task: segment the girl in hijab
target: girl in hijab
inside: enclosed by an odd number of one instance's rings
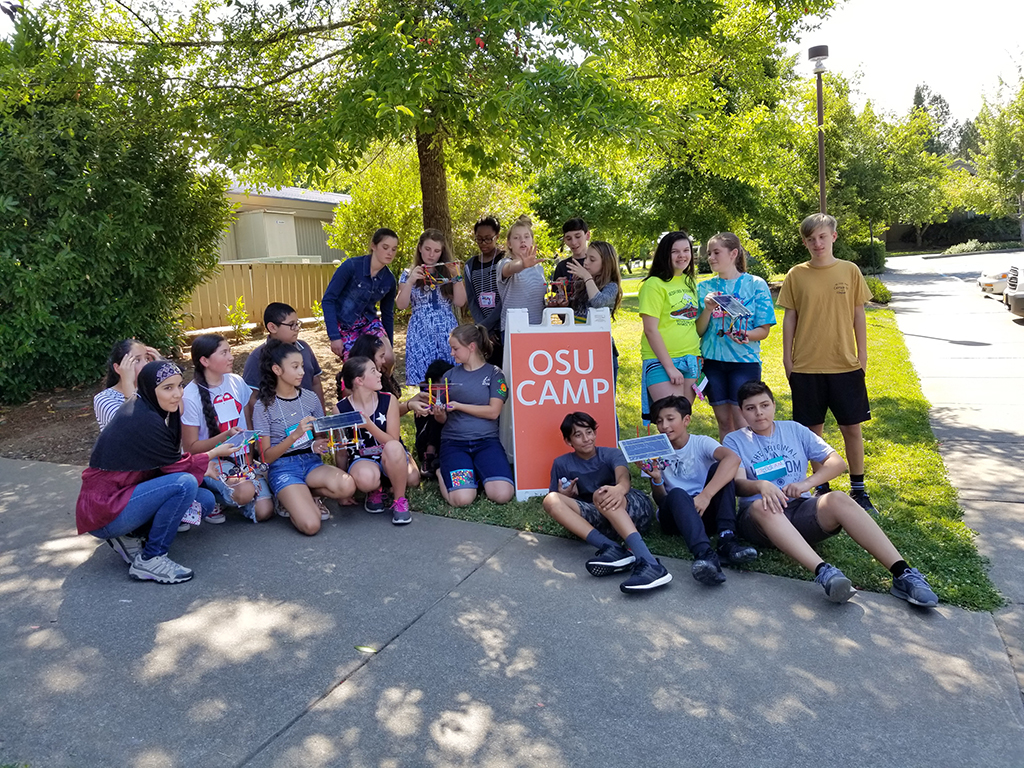
[[[204,516],[213,510],[213,494],[199,486],[212,458],[230,455],[234,447],[226,442],[205,453],[191,454],[181,452],[181,426],[179,408],[183,394],[181,370],[170,361],[157,361],[146,364],[138,374],[136,397],[125,403],[101,433],[94,447],[89,466],[83,473],[82,486],[76,507],[78,533],[89,533],[108,542],[129,565],[129,574],[132,578],[170,584],[180,583],[192,579],[193,571],[169,559],[167,553],[184,515],[197,502]],[[149,529],[146,540],[132,533],[146,525]]]

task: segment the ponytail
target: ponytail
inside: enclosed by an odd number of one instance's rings
[[[120,381],[120,377],[114,369],[114,364],[119,364],[130,351],[132,346],[138,342],[133,338],[129,338],[117,342],[113,347],[106,363],[106,372],[105,387],[110,388],[116,386]]]
[[[475,343],[478,352],[485,361],[489,357],[493,349],[487,330],[481,324],[464,324],[458,326],[451,332],[450,336],[458,341],[461,345],[468,346]]]

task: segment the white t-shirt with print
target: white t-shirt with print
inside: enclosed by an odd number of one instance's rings
[[[216,412],[220,433],[235,426],[245,429],[250,429],[243,410],[253,392],[241,376],[231,373],[225,375],[223,380],[219,386],[209,388],[210,398]],[[185,425],[198,427],[198,440],[205,440],[210,437],[202,405],[198,383],[194,380],[184,388],[184,409],[181,421]]]

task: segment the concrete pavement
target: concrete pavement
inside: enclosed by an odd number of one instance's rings
[[[73,512],[79,469],[0,459],[0,762],[47,766],[578,766],[608,761],[703,765],[743,762],[766,766],[983,764],[1014,767],[1024,752],[1024,712],[1004,643],[990,615],[945,606],[924,612],[886,595],[860,594],[846,607],[827,603],[814,583],[733,571],[722,589],[701,588],[688,575],[689,562],[665,561],[677,579],[658,594],[632,598],[619,593],[616,577],[595,580],[582,566],[591,549],[576,542],[417,514],[413,525],[400,530],[359,510],[340,511],[312,540],[300,536],[282,519],[258,527],[233,517],[222,526],[203,526],[179,537],[171,553],[198,573],[189,584],[167,587],[128,580],[125,566],[106,545],[74,533]]]
[[[997,623],[1016,669],[1020,689],[1024,692],[1024,474],[1020,471],[1024,461],[1024,320],[1012,316],[998,300],[982,294],[975,281],[983,270],[1006,269],[1015,257],[1004,253],[935,258],[923,257],[890,258],[885,278],[894,296],[892,305],[926,397],[931,403],[930,419],[952,484],[958,488],[966,523],[979,534],[977,542],[980,551],[991,560],[991,578],[1010,604],[996,613]]]

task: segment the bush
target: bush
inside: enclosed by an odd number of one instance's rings
[[[766,260],[752,255],[748,255],[747,262],[747,272],[763,279],[767,282],[769,281],[772,273],[772,266],[769,261],[766,265]]]
[[[980,242],[976,239],[972,239],[967,242],[954,245],[946,249],[942,254],[951,255],[986,251],[1022,249],[1020,241],[992,242]]]
[[[163,349],[174,345],[179,308],[200,282],[216,268],[219,239],[229,214],[222,177],[194,172],[191,161],[157,115],[136,108],[124,97],[93,83],[98,64],[71,48],[69,38],[46,29],[31,15],[20,14],[13,38],[0,42],[0,176],[3,180],[0,218],[0,400],[13,403],[24,401],[35,391],[81,383],[98,378],[112,343],[131,335]]]
[[[886,304],[890,302],[892,298],[891,293],[885,285],[879,278],[873,276],[869,276],[865,278],[868,286],[872,294],[872,301],[879,303]]]
[[[858,243],[854,245],[855,256],[854,261],[865,275],[877,274],[883,272],[885,267],[886,251],[884,244],[879,241]]]

